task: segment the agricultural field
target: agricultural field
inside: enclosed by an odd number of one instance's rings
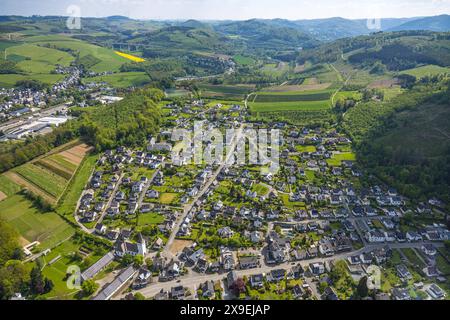
[[[190,95],[190,91],[183,89],[167,89],[165,92],[166,96],[169,98],[186,97]]]
[[[83,81],[86,83],[95,82],[99,83],[100,82],[104,82],[114,87],[119,88],[137,87],[142,86],[150,82],[150,77],[144,72],[123,72],[125,73],[119,72],[121,73],[117,73],[100,76],[97,77],[87,78]]]
[[[35,186],[56,199],[64,190],[67,180],[57,174],[55,174],[51,171],[43,168],[37,165],[30,163],[14,169],[14,172],[31,184]]]
[[[21,187],[12,181],[7,177],[4,175],[0,175],[0,191],[3,196],[3,198],[0,194],[0,201],[5,199],[9,196],[11,196],[17,193],[21,190]]]
[[[52,72],[57,64],[64,66],[69,66],[74,59],[74,57],[67,53],[62,51],[50,48],[46,48],[33,44],[23,44],[23,45],[7,48],[6,57],[8,60],[10,55],[17,61],[21,56],[23,60],[17,63],[18,67],[25,72],[31,74],[48,74]]]
[[[294,86],[287,86],[287,90],[282,91],[283,86],[280,86],[277,91],[267,91],[259,92],[250,98],[250,110],[255,113],[292,111],[322,111],[331,109],[332,105],[332,100],[335,91],[331,89],[323,90],[295,91],[292,90]],[[357,92],[339,92],[337,96],[345,97],[356,96]]]
[[[122,65],[130,61],[126,58],[118,55],[113,50],[101,47],[68,37],[60,36],[38,36],[26,38],[26,42],[38,45],[48,45],[56,49],[69,50],[75,53],[79,54],[80,60],[87,56],[93,57],[96,62],[87,69],[96,72],[105,72],[107,71],[118,72]]]
[[[320,91],[314,92],[316,91],[302,92],[293,92],[287,91],[289,92],[259,92],[256,97],[253,101],[259,103],[259,102],[263,103],[270,102],[282,102],[303,101],[319,101],[326,100],[330,99],[333,92],[331,91]]]
[[[300,102],[296,101],[292,102],[279,102],[257,103],[251,103],[250,108],[252,112],[260,113],[271,112],[294,111],[308,111],[323,110],[327,110],[331,108],[331,102],[328,100],[324,100],[322,101],[316,101]]]
[[[5,175],[9,180],[18,185],[29,190],[33,193],[40,196],[50,203],[57,203],[66,189],[69,182],[73,177],[86,154],[90,151],[90,147],[84,144],[80,144],[73,146],[69,144],[68,149],[52,154],[43,157],[9,171]]]
[[[427,66],[423,66],[415,68],[402,71],[400,74],[406,74],[414,76],[417,78],[422,78],[428,76],[432,76],[440,74],[450,74],[450,68],[446,67],[442,67],[434,65],[425,65]]]
[[[202,96],[208,98],[215,98],[237,100],[242,99],[248,94],[253,91],[254,91],[255,87],[251,85],[215,85],[203,84],[199,86],[202,92],[201,93]]]
[[[28,75],[20,74],[0,74],[0,87],[11,88],[15,86],[18,81],[27,80],[36,80],[49,85],[53,84],[63,79],[65,75],[57,74],[32,74]]]
[[[23,245],[35,241],[40,241],[41,247],[46,248],[53,246],[73,235],[74,229],[57,214],[53,212],[43,213],[38,209],[34,207],[32,203],[20,194],[16,194],[0,202],[0,217],[10,224],[21,236]]]
[[[283,62],[278,62],[280,63],[268,63],[264,65],[261,69],[262,74],[278,77],[283,75],[284,74],[289,71],[289,66],[287,63]]]
[[[117,51],[115,51],[116,54],[129,60],[135,62],[142,62],[146,61],[146,60],[140,57],[125,53]]]

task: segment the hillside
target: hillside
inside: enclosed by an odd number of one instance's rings
[[[386,31],[396,31],[419,30],[426,30],[438,32],[443,32],[450,31],[450,15],[441,15],[439,16],[429,17],[418,19],[413,20],[392,28],[391,28]]]
[[[450,122],[450,87],[445,91],[440,90],[441,84],[430,84],[424,86],[420,85],[388,102],[381,103],[373,102],[363,103],[349,110],[344,118],[343,127],[356,143],[359,159],[371,172],[403,193],[412,198],[423,200],[433,197],[437,197],[449,202],[450,188]]]
[[[404,31],[390,33],[381,32],[373,35],[338,40],[334,42],[323,45],[317,48],[301,52],[298,59],[299,63],[303,63],[308,60],[315,63],[332,62],[345,58],[353,65],[361,67],[368,67],[372,66],[377,62],[383,63],[389,70],[394,71],[409,69],[424,64],[435,64],[441,66],[450,66],[450,33],[435,33],[427,31]]]
[[[251,49],[263,48],[268,49],[277,50],[288,49],[295,50],[301,47],[310,47],[315,45],[319,42],[309,35],[291,27],[277,25],[277,24],[270,21],[254,19],[252,20],[224,23],[215,26],[215,30],[228,36],[241,41]]]

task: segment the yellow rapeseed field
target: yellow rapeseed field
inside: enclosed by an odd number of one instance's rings
[[[117,51],[115,51],[116,55],[117,53],[118,55],[130,60],[134,62],[144,62],[145,60],[145,59],[135,56],[121,52]]]

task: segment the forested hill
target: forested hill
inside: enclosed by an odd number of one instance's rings
[[[345,55],[348,61],[355,66],[364,67],[378,61],[382,62],[390,71],[397,71],[412,68],[420,64],[434,64],[442,66],[450,66],[450,33],[437,33],[426,31],[401,31],[403,32],[379,33],[369,36],[363,36],[352,38],[338,40],[332,43],[326,44],[314,49],[306,50],[298,55],[298,62],[303,63],[306,61],[311,61],[315,63],[332,62],[339,60]]]
[[[131,94],[121,101],[115,104],[107,106],[84,108],[73,112],[80,117],[54,129],[52,133],[46,135],[28,139],[22,143],[18,143],[2,145],[0,151],[0,172],[4,172],[10,169],[23,164],[35,158],[48,152],[54,148],[77,138],[81,138],[93,146],[99,151],[114,147],[120,144],[135,145],[141,144],[147,140],[148,135],[157,132],[160,122],[160,114],[157,104],[164,96],[163,92],[157,89],[147,89],[139,90]]]
[[[371,172],[412,199],[424,201],[432,197],[437,197],[448,203],[450,199],[450,87],[449,82],[438,82],[434,83],[420,84],[410,90],[388,102],[379,103],[374,101],[360,104],[349,110],[344,119],[343,128],[351,136],[355,143],[359,159]]]

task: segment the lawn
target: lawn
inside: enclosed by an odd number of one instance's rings
[[[401,250],[408,260],[413,266],[417,266],[421,269],[425,267],[425,265],[422,260],[418,257],[414,250],[410,248],[404,248],[406,249],[401,249]]]
[[[450,275],[450,265],[444,257],[440,254],[439,253],[436,257],[436,261],[438,270],[447,276]]]
[[[305,203],[303,202],[293,202],[289,201],[290,196],[287,194],[280,194],[280,196],[282,200],[285,207],[293,209],[305,209]]]
[[[157,225],[163,223],[165,220],[164,216],[160,214],[154,213],[147,213],[145,214],[139,214],[138,219],[138,226],[155,225]]]
[[[354,153],[350,152],[345,152],[343,153],[334,153],[331,158],[326,160],[329,166],[337,167],[341,166],[343,160],[344,161],[356,161],[356,156]]]
[[[178,198],[179,198],[179,194],[177,193],[163,193],[160,195],[159,202],[162,204],[170,205],[176,203]]]
[[[269,188],[265,185],[261,184],[256,184],[252,186],[252,191],[256,192],[258,195],[259,196],[265,196],[269,192]]]
[[[313,153],[317,151],[315,146],[308,146],[299,145],[295,146],[296,151],[300,153]]]
[[[81,244],[76,242],[72,238],[64,242],[52,250],[48,255],[41,258],[45,265],[42,271],[44,276],[45,276],[52,280],[54,284],[53,290],[44,296],[48,299],[70,299],[75,298],[74,294],[79,290],[75,289],[69,289],[67,286],[67,271],[70,266],[79,266],[81,272],[86,269],[101,258],[103,254],[102,250],[92,252],[92,251]],[[78,252],[79,254],[81,249],[88,254],[82,256],[85,257],[81,260],[74,260],[73,255]],[[50,263],[53,259],[57,259],[51,265]]]
[[[68,224],[57,214],[53,212],[43,213],[33,206],[31,202],[26,199],[21,195],[17,194],[10,197],[0,203],[0,217],[10,224],[24,238],[29,242],[40,241],[43,248],[51,247],[73,235],[74,229]]]

